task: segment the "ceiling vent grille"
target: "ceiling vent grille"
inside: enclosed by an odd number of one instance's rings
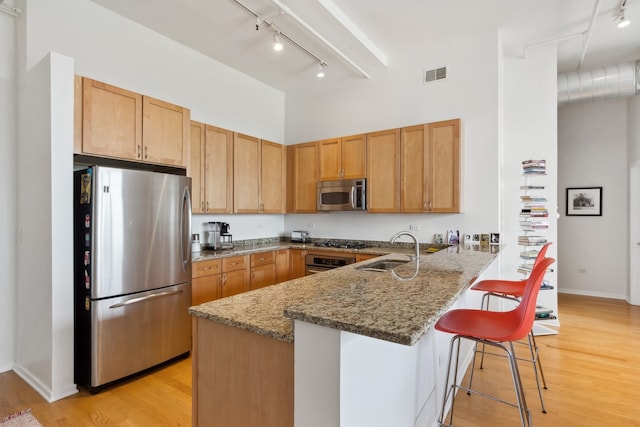
[[[446,79],[447,75],[447,68],[445,67],[440,67],[433,69],[424,71],[424,78],[423,82],[426,84],[435,81],[439,80]]]

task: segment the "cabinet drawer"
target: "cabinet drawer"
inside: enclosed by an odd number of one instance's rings
[[[212,259],[210,260],[194,262],[192,265],[192,278],[196,278],[220,273],[221,271],[221,259]]]
[[[251,267],[266,265],[274,263],[274,251],[269,251],[271,252],[266,252],[251,254]]]
[[[222,271],[225,272],[238,270],[243,269],[248,267],[248,255],[243,256],[237,256],[225,258],[222,258]]]

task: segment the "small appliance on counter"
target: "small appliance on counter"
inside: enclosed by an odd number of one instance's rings
[[[205,225],[208,228],[205,232],[206,238],[204,246],[204,249],[212,250],[229,249],[233,249],[232,236],[229,232],[230,228],[229,224],[225,222],[215,222],[207,222]]]
[[[311,241],[310,237],[309,236],[309,232],[304,230],[295,230],[291,232],[291,242],[302,243],[306,243]]]
[[[192,237],[192,253],[197,253],[201,251],[200,235],[198,234],[193,234]]]

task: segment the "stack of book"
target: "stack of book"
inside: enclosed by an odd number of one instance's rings
[[[528,175],[535,174],[542,175],[546,174],[546,160],[526,160],[522,162],[523,168],[523,173]]]
[[[524,246],[541,246],[547,243],[547,241],[546,237],[542,236],[530,235],[523,235],[518,237],[518,244]]]

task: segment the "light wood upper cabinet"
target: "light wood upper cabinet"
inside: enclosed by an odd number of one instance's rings
[[[367,135],[367,199],[368,211],[373,213],[394,212],[399,212],[400,206],[400,129],[389,130],[371,133]]]
[[[261,161],[260,198],[260,213],[284,213],[286,201],[286,151],[283,145],[261,139]]]
[[[430,123],[428,129],[429,165],[427,178],[428,200],[429,212],[460,212],[460,119]]]
[[[317,212],[317,192],[318,170],[318,144],[314,142],[292,145],[287,147],[287,212],[294,213],[310,213]]]
[[[189,125],[190,121],[190,110],[185,108],[150,97],[143,96],[143,161],[181,167],[187,167]]]
[[[233,191],[234,197],[233,204],[235,213],[283,213],[285,209],[286,173],[286,152],[283,145],[241,134],[235,132],[234,136],[233,163]]]
[[[459,131],[460,123],[458,119],[404,128],[401,131],[401,212],[460,212],[459,193],[459,173],[460,151]]]
[[[181,167],[186,167],[188,162],[188,141],[190,118],[190,110],[172,104],[87,78],[82,78],[82,111],[75,114],[76,120],[82,118],[81,134],[83,140],[74,142],[74,152],[79,153]],[[81,131],[76,123],[76,133]],[[76,80],[76,92],[79,86]]]
[[[319,181],[329,180],[348,179],[364,178],[366,175],[366,134],[345,137],[329,139],[318,142],[319,158]]]
[[[143,97],[139,94],[90,79],[84,77],[82,87],[82,153],[94,155],[133,160],[142,160],[142,135],[143,129],[142,120]]]
[[[204,170],[204,213],[222,213],[224,214],[233,212],[233,132],[206,124],[205,131]]]
[[[202,122],[191,121],[190,126],[190,134],[189,161],[187,169],[187,175],[192,178],[191,200],[192,206],[192,213],[204,213],[205,204],[204,200],[204,160],[205,126]]]
[[[260,206],[259,197],[260,165],[260,139],[238,133],[234,133],[234,213],[259,213]]]

